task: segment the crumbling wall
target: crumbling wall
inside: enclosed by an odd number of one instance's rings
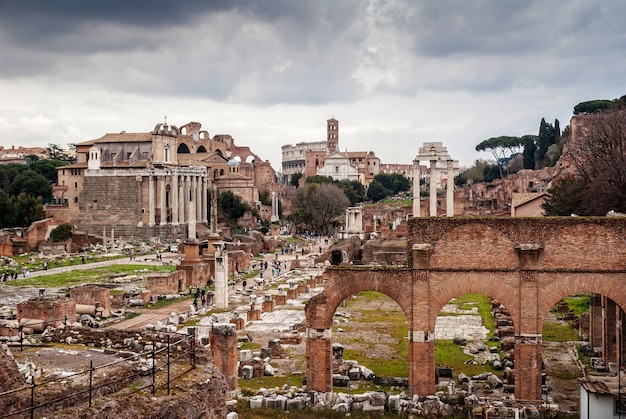
[[[370,240],[364,244],[362,252],[362,259],[363,263],[368,264],[375,262],[385,265],[406,265],[408,260],[407,253],[407,244],[406,240]]]
[[[111,297],[110,289],[96,286],[91,286],[87,285],[85,286],[81,286],[70,289],[70,298],[74,299],[77,304],[98,305],[104,309],[110,311],[111,309]]]

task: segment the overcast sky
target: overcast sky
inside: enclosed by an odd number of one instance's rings
[[[167,123],[179,126],[196,120],[211,134],[231,134],[238,145],[246,145],[280,171],[282,145],[325,140],[325,121],[332,117],[339,119],[339,146],[342,151],[373,151],[385,163],[411,163],[424,141],[441,141],[462,165],[472,165],[477,158],[489,159],[491,154],[475,152],[475,145],[493,136],[537,134],[541,118],[567,126],[574,106],[584,100],[618,98],[626,93],[626,0],[470,0],[247,0],[0,0],[0,146],[64,145],[97,138],[108,132],[148,132],[167,115]]]

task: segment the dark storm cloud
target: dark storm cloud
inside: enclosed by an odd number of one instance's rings
[[[90,1],[67,0],[59,1],[0,2],[0,40],[7,59],[0,71],[3,78],[42,77],[105,85],[110,88],[143,94],[173,94],[209,97],[219,100],[241,98],[254,102],[323,101],[343,92],[351,96],[358,87],[351,75],[357,63],[355,49],[350,50],[353,42],[359,42],[359,32],[353,23],[357,2],[349,1],[336,5],[332,1],[306,2],[266,0],[262,1]]]

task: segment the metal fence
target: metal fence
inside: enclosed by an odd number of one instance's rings
[[[97,390],[123,382],[129,383],[136,378],[151,376],[151,383],[135,387],[124,395],[129,395],[149,389],[154,397],[160,389],[165,389],[170,396],[170,384],[191,371],[195,368],[195,347],[196,337],[195,328],[189,328],[187,336],[175,333],[167,333],[167,345],[157,350],[156,343],[153,337],[151,350],[134,354],[130,357],[95,367],[91,360],[88,368],[57,379],[36,383],[34,377],[30,385],[0,393],[0,418],[23,417],[26,412],[34,419],[35,410],[54,405],[71,398],[75,399],[74,405],[86,403],[91,407],[94,399],[97,399]],[[140,371],[125,375],[121,378],[106,380],[107,379],[94,380],[94,376],[97,371],[123,363],[139,359],[141,356],[151,360],[150,365],[150,371]],[[45,402],[37,402],[38,390],[40,397],[43,388],[57,384],[62,380],[74,379],[84,375],[88,377],[88,387]],[[183,355],[189,355],[189,367],[172,377],[172,363],[171,356],[173,348],[178,356]],[[18,393],[29,394],[30,403],[27,407],[12,405],[8,403]],[[22,331],[20,329],[20,347],[23,351]],[[65,319],[50,320],[40,323],[49,323]],[[172,341],[172,337],[181,339]],[[188,342],[188,350],[184,346]],[[123,387],[128,388],[128,383]]]

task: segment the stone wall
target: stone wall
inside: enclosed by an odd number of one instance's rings
[[[96,286],[91,286],[87,285],[85,286],[81,286],[70,289],[70,298],[74,299],[77,304],[98,305],[104,309],[110,311],[111,309],[111,296],[110,289]]]
[[[175,294],[187,291],[187,272],[184,270],[178,270],[170,274],[152,274],[147,276],[146,281],[146,286],[152,293],[160,295]]]
[[[24,319],[47,321],[47,323],[40,325],[31,325],[38,329],[44,329],[48,326],[56,327],[63,324],[66,317],[68,322],[73,322],[76,317],[76,303],[74,299],[57,296],[45,295],[22,302],[17,305],[17,320],[21,324]]]
[[[143,222],[148,205],[147,198],[147,191],[142,192],[142,182],[131,176],[85,176],[82,192],[79,201],[80,216],[78,221],[77,230],[93,235],[100,236],[103,232],[104,226],[109,234],[112,228],[116,238],[133,239],[148,239],[154,237],[158,237],[162,239],[185,239],[187,235],[185,225],[159,225],[149,226]]]
[[[362,261],[367,264],[375,262],[376,263],[387,265],[407,265],[407,244],[406,240],[370,240],[364,244],[362,252]]]

